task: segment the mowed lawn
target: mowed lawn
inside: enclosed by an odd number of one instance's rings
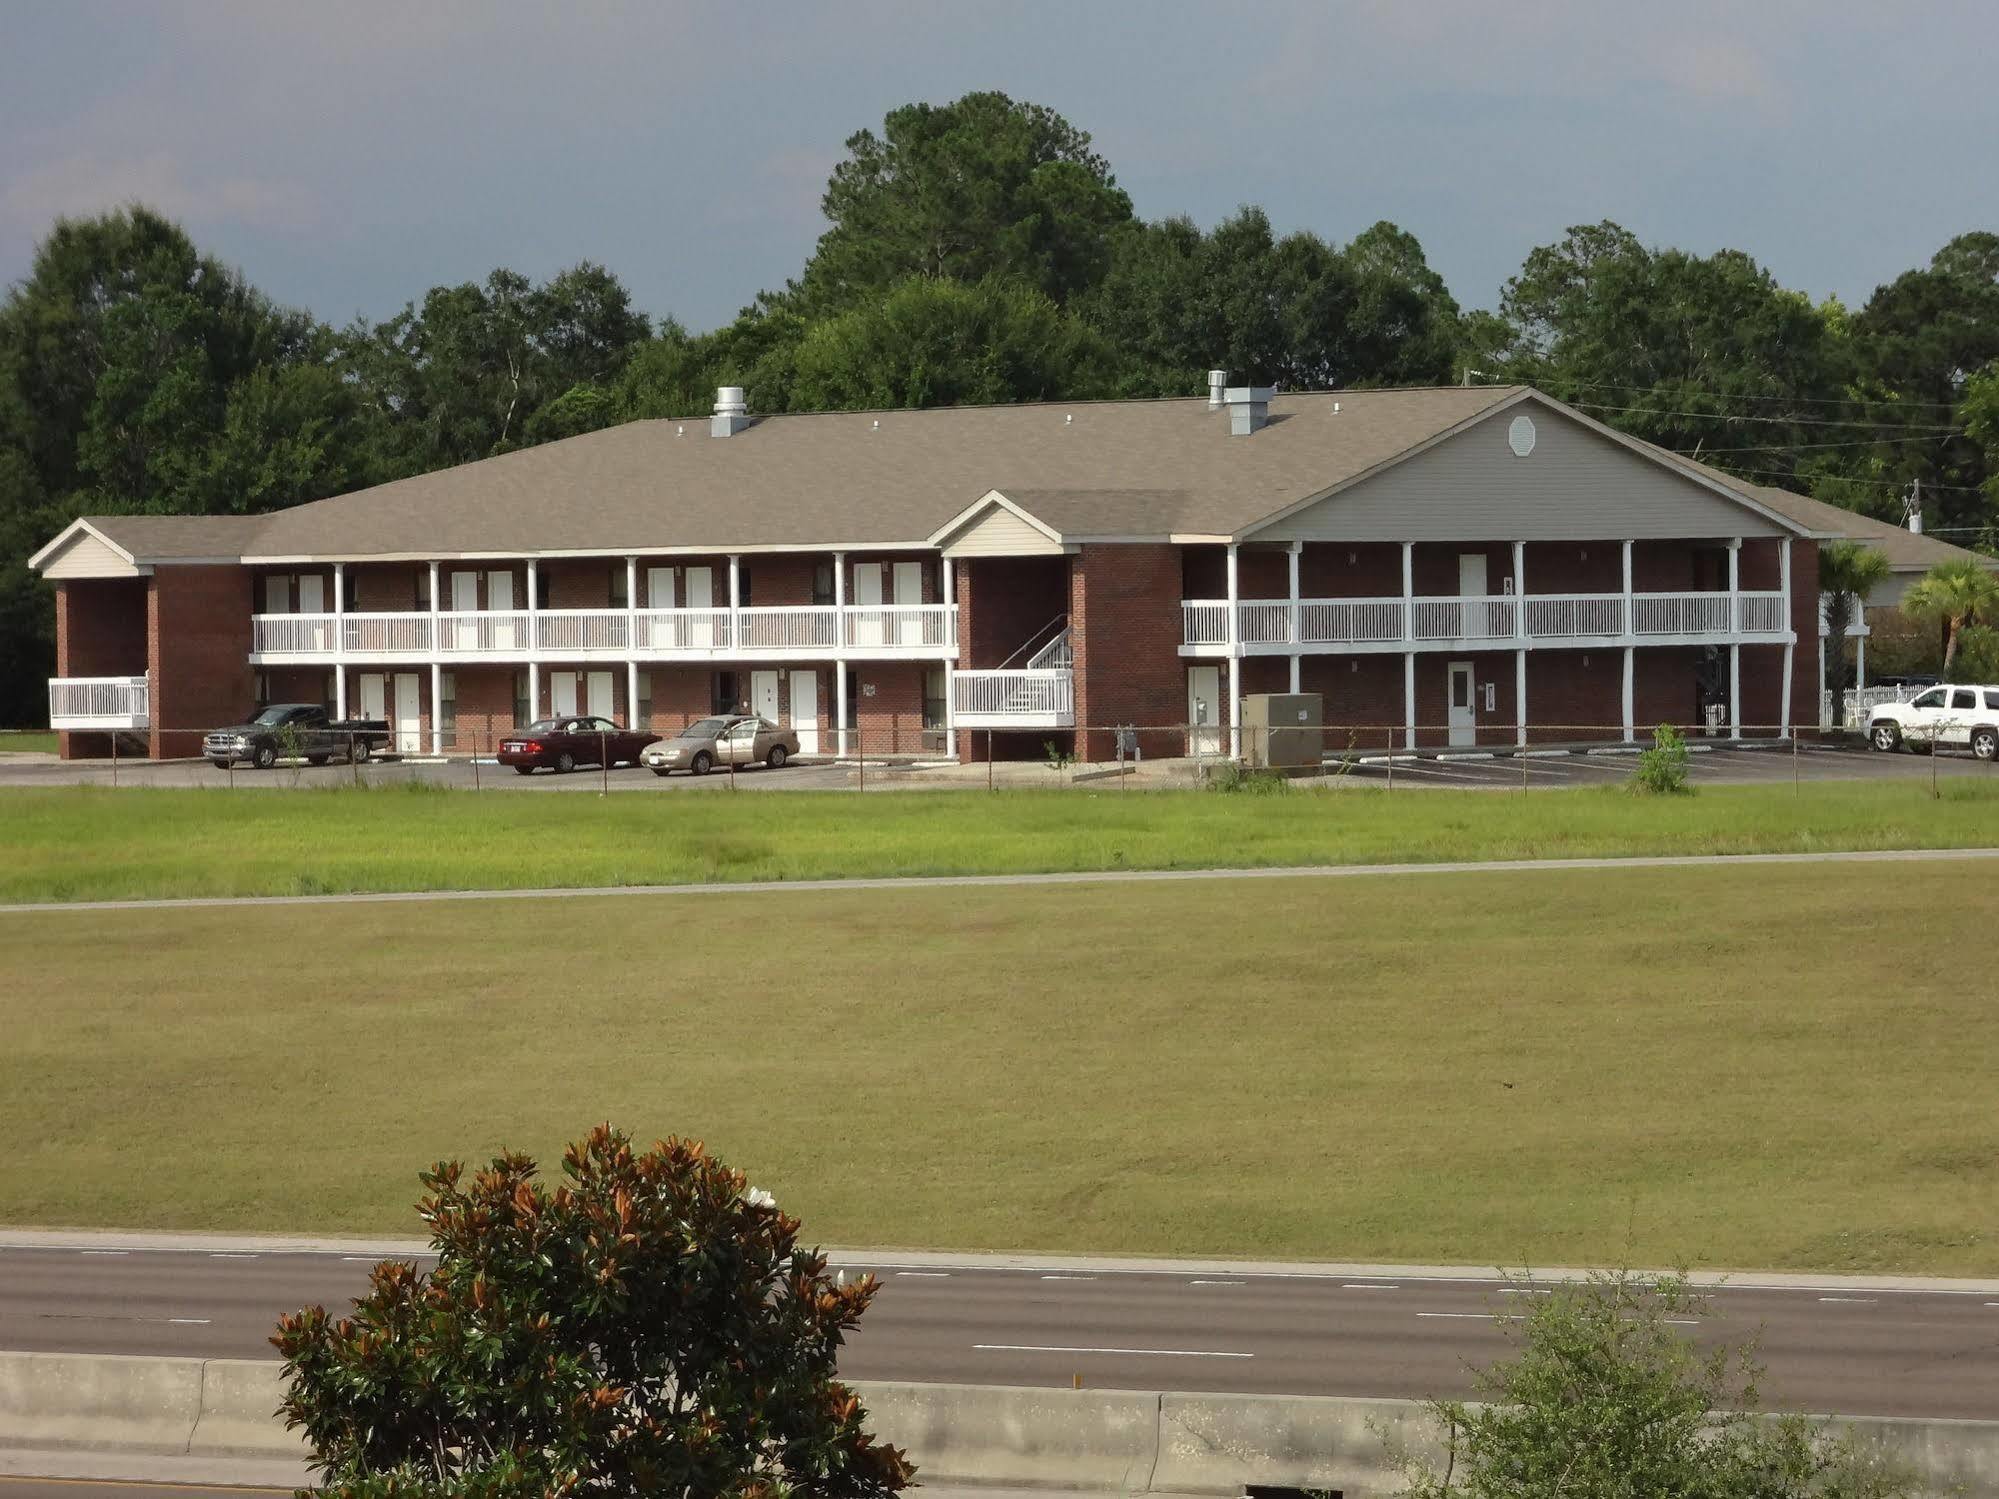
[[[804,1218],[810,1237],[833,1244],[1543,1264],[1595,1263],[1999,1273],[1999,1007],[1985,973],[1999,860],[1933,863],[1463,874],[1007,889],[820,892],[0,915],[0,1222],[32,1224],[414,1234],[415,1170],[430,1159],[519,1147],[543,1154],[606,1117],[643,1136],[696,1134]]]
[[[232,794],[225,791],[72,789],[0,791],[0,901],[629,884],[1144,868],[1199,868],[1598,855],[1786,852],[1908,847],[1999,846],[1999,777],[1944,782],[1941,800],[1916,781],[1705,788],[1691,797],[1637,797],[1615,787],[1521,795],[1475,791],[1296,790],[1278,796],[1072,790],[944,795],[813,793],[775,795],[537,796],[401,789]]]

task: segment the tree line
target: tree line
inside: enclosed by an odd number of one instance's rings
[[[743,385],[756,412],[1199,394],[1210,366],[1243,381],[1309,388],[1527,381],[1623,429],[1741,476],[1895,520],[1918,489],[1929,528],[1969,545],[1999,544],[1999,233],[1967,232],[1878,290],[1857,310],[1787,289],[1746,253],[1650,247],[1613,222],[1577,227],[1531,253],[1492,309],[1462,309],[1409,232],[1380,221],[1342,244],[1310,231],[1281,232],[1253,205],[1206,229],[1183,217],[1144,221],[1087,135],[1053,110],[986,91],[942,105],[909,104],[849,138],[821,201],[828,227],[797,276],[704,334],[639,311],[613,271],[584,262],[541,282],[501,267],[480,283],[433,287],[389,320],[336,327],[272,301],[161,215],[141,206],[56,222],[0,312],[0,724],[41,722],[44,678],[53,670],[53,608],[24,559],[78,513],[258,513],[639,418],[705,414],[718,384]]]

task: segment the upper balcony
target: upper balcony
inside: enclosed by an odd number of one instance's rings
[[[265,614],[253,616],[252,659],[256,664],[418,662],[430,661],[515,663],[546,659],[659,661],[869,659],[948,659],[957,655],[957,611],[954,605],[809,606],[679,609],[512,610]]]
[[[146,729],[150,722],[149,677],[142,675],[121,677],[49,678],[49,719],[52,729],[73,731],[112,731]]]
[[[1731,643],[1782,643],[1791,637],[1782,591],[1710,591],[1466,596],[1432,596],[1323,599],[1286,600],[1239,600],[1236,606],[1239,649],[1245,655],[1327,652],[1349,653],[1510,648]],[[1183,656],[1227,656],[1230,648],[1227,600],[1183,600]]]

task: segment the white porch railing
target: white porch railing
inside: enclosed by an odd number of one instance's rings
[[[530,656],[666,658],[726,653],[827,658],[874,650],[893,655],[943,656],[955,650],[957,613],[955,605],[887,606],[769,606],[724,608],[459,611],[331,614],[259,614],[252,618],[252,652],[260,657],[332,660],[341,655],[521,659]]]
[[[48,679],[50,727],[59,730],[112,730],[148,728],[150,720],[149,678],[143,676]]]
[[[1482,640],[1510,638],[1515,635],[1515,600],[1510,596],[1430,596],[1414,598],[1414,632],[1416,640]]]
[[[959,671],[953,675],[953,705],[955,722],[960,728],[1071,727],[1074,723],[1073,671],[1064,667]]]
[[[1725,640],[1735,635],[1781,635],[1789,628],[1783,593],[1756,591],[1731,595],[1726,592],[1642,593],[1632,595],[1628,635],[1624,594],[1420,596],[1408,600],[1411,629],[1405,637],[1403,598],[1299,599],[1295,636],[1291,600],[1238,600],[1236,640],[1247,653],[1303,647],[1393,645],[1407,639],[1420,645],[1525,639],[1538,642],[1667,637]],[[1218,652],[1230,644],[1226,600],[1182,600],[1183,646]]]
[[[1523,599],[1526,634],[1531,637],[1562,638],[1621,636],[1624,632],[1624,600],[1622,594],[1550,595],[1527,594]]]

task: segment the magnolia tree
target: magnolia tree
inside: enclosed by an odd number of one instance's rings
[[[357,1496],[630,1494],[857,1499],[898,1494],[915,1471],[898,1449],[872,1440],[858,1399],[836,1379],[836,1354],[877,1290],[872,1277],[845,1285],[828,1278],[824,1256],[798,1246],[799,1223],[694,1142],[670,1139],[643,1151],[605,1125],[565,1152],[563,1185],[550,1189],[529,1157],[508,1153],[470,1176],[454,1161],[426,1171],[420,1210],[438,1261],[428,1274],[396,1260],[375,1266],[369,1291],[340,1319],[315,1306],[281,1319],[275,1338],[290,1385],[281,1412],[309,1441],[326,1492]]]

